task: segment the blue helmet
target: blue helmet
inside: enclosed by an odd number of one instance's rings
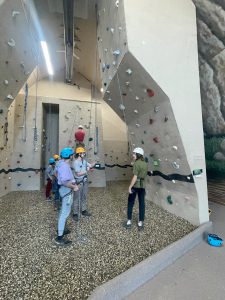
[[[221,238],[214,234],[208,234],[207,240],[210,245],[215,247],[219,247],[222,246],[223,242],[223,240]]]
[[[50,158],[49,160],[49,164],[54,164],[55,163],[55,159],[54,158]]]
[[[66,148],[62,149],[62,150],[60,154],[61,158],[67,159],[71,158],[69,157],[74,154],[74,150],[71,148]]]

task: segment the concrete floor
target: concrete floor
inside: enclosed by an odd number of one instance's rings
[[[203,300],[210,299],[225,300],[225,247],[217,248],[209,246],[205,241],[200,244],[155,277],[126,298],[126,300],[134,300],[138,299],[145,300],[149,299],[160,300]],[[225,206],[214,203],[210,203],[209,207],[213,210],[210,219],[214,225],[214,233],[225,239]]]

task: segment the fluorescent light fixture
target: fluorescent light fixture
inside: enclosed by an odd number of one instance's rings
[[[46,41],[41,41],[41,43],[40,41],[41,45],[44,56],[47,67],[48,73],[49,75],[53,75],[54,74],[52,64],[51,62],[49,53],[48,48]]]

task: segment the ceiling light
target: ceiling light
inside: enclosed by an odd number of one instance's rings
[[[49,75],[53,75],[54,74],[52,64],[51,62],[49,53],[48,48],[46,41],[42,41],[40,42],[41,44],[42,49],[46,64],[48,72]]]

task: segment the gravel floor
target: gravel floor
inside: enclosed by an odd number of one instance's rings
[[[127,193],[127,183],[110,183],[107,188],[91,188],[89,195],[89,209],[92,214],[90,218],[82,218],[81,225],[82,236],[86,238],[85,243],[77,242],[77,223],[70,219],[69,226],[72,232],[68,237],[73,240],[73,245],[66,248],[59,248],[53,242],[56,232],[57,217],[58,213],[54,210],[52,202],[46,202],[43,192],[13,192],[1,198],[0,203],[0,299],[8,300],[31,299],[77,299],[86,299],[97,286],[113,278],[139,262],[195,229],[196,228],[184,220],[176,217],[158,207],[150,202],[146,201],[146,218],[144,231],[139,234],[136,226],[137,216],[137,202],[135,205],[133,225],[131,230],[127,230],[123,227],[123,223],[126,219]]]

